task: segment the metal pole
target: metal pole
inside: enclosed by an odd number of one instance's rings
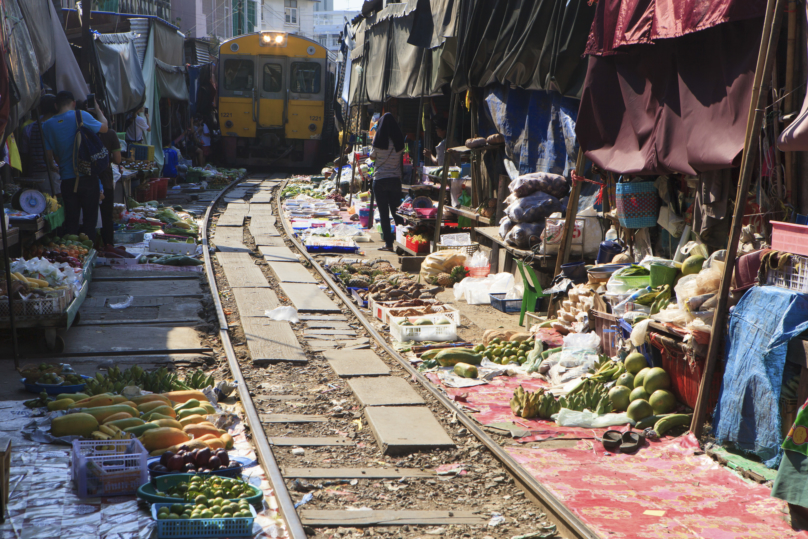
[[[701,434],[710,394],[710,389],[719,351],[722,344],[729,289],[732,277],[742,225],[747,195],[755,161],[766,99],[778,40],[785,0],[768,0],[766,13],[753,85],[753,91],[749,106],[746,135],[730,235],[728,243],[718,302],[713,320],[709,347],[690,430],[698,438]]]
[[[19,355],[14,310],[13,306],[11,273],[10,262],[10,258],[4,207],[2,198],[4,197],[5,189],[5,178],[8,173],[7,169],[9,165],[5,165],[2,171],[2,189],[0,189],[0,229],[2,233],[3,259],[6,279],[9,313],[9,318],[12,337],[13,355],[15,367],[19,367]]]

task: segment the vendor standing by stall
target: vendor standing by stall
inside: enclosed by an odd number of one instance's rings
[[[441,142],[436,146],[434,155],[430,149],[425,148],[423,153],[425,166],[442,166],[444,163],[446,152],[447,120],[441,116],[433,118],[433,124],[435,127],[436,133]]]
[[[94,176],[84,176],[78,177],[73,165],[77,129],[76,102],[71,91],[60,91],[56,97],[57,114],[43,124],[43,136],[46,162],[50,162],[55,159],[59,167],[63,204],[65,211],[65,228],[67,234],[77,234],[82,231],[91,239],[95,239],[100,193],[99,179]],[[107,120],[99,108],[95,107],[92,111],[93,115],[86,111],[79,112],[83,126],[95,133],[106,133],[108,129]],[[78,225],[83,210],[83,224]]]
[[[379,212],[383,238],[386,245],[378,250],[392,251],[394,238],[390,223],[391,213],[397,225],[404,223],[396,214],[401,201],[402,190],[401,183],[403,168],[404,137],[399,125],[391,113],[386,113],[380,119],[377,130],[372,143],[373,148],[369,156],[375,160],[372,189]]]
[[[133,113],[127,118],[126,127],[125,139],[127,146],[130,144],[143,144],[145,135],[151,128],[147,108],[140,108],[137,112]]]
[[[113,218],[115,185],[114,180],[113,167],[118,166],[122,161],[120,141],[116,132],[110,128],[107,132],[99,134],[99,138],[106,148],[110,155],[110,163],[106,170],[101,173],[100,178],[103,191],[103,198],[100,205],[101,219],[101,240],[104,245],[110,247],[114,245],[114,222]]]

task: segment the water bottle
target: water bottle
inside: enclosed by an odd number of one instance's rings
[[[614,225],[612,225],[605,235],[605,240],[608,241],[615,241],[618,239],[618,235]]]

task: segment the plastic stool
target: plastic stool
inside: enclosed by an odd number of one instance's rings
[[[526,312],[535,312],[537,304],[539,299],[550,296],[544,293],[539,281],[532,267],[524,265],[523,261],[517,261],[517,265],[522,276],[524,289],[519,322],[520,327],[522,326]]]

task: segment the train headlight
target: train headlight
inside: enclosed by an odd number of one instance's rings
[[[258,43],[262,46],[277,47],[286,47],[287,43],[287,34],[280,32],[265,32],[261,33],[261,37]]]
[[[316,124],[313,123],[308,126],[309,130],[313,132],[316,131],[317,127]]]
[[[232,128],[233,126],[233,122],[231,120],[227,120],[225,123],[225,126],[228,128]]]

